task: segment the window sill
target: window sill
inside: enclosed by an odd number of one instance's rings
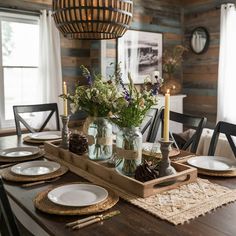
[[[0,129],[0,137],[12,135],[16,135],[16,129],[14,128],[10,128],[12,129]]]

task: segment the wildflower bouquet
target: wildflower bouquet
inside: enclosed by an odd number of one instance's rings
[[[118,97],[119,93],[116,84],[112,80],[104,81],[101,75],[94,75],[93,81],[91,74],[87,68],[82,65],[81,67],[83,76],[86,78],[88,85],[79,86],[81,85],[76,86],[75,93],[72,95],[68,94],[67,98],[71,103],[72,113],[80,109],[86,112],[93,117],[107,117],[114,109],[114,105]]]
[[[123,96],[117,100],[116,109],[116,113],[114,113],[114,118],[111,120],[120,127],[120,131],[117,133],[116,144],[116,149],[118,161],[117,160],[116,166],[117,170],[128,176],[134,176],[135,171],[138,165],[141,164],[142,154],[142,135],[140,132],[139,127],[144,119],[147,112],[157,101],[156,92],[152,88],[149,92],[145,90],[140,93],[134,85],[132,80],[130,74],[128,76],[130,84],[126,87],[123,83],[120,76],[117,77],[120,82],[120,84]]]
[[[114,114],[115,118],[111,119],[115,124],[121,128],[127,127],[125,128],[139,127],[144,119],[145,116],[147,112],[151,107],[157,103],[157,96],[156,98],[157,91],[156,87],[153,87],[149,92],[145,89],[141,92],[138,91],[136,87],[135,87],[131,78],[130,73],[128,76],[129,80],[129,84],[128,84],[127,88],[126,88],[121,79],[119,79],[122,90],[122,92],[123,96],[116,100],[116,111]]]
[[[99,75],[94,75],[92,79],[91,74],[87,68],[83,66],[81,66],[83,76],[86,78],[88,84],[81,86],[76,86],[75,93],[72,95],[68,94],[66,98],[71,102],[72,111],[81,110],[86,112],[90,115],[85,122],[83,130],[87,136],[89,148],[89,158],[93,160],[101,160],[110,158],[112,154],[112,126],[106,118],[115,110],[115,105],[120,95],[117,88],[116,84],[111,80],[106,81]]]
[[[188,50],[187,49],[181,45],[178,45],[174,47],[173,51],[167,50],[164,51],[162,60],[163,66],[163,72],[167,74],[173,74],[181,64],[183,60],[183,53]]]

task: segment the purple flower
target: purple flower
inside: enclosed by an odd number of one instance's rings
[[[93,85],[92,84],[92,80],[90,72],[85,66],[81,65],[80,68],[81,68],[83,77],[85,77],[89,86]]]
[[[125,100],[129,102],[131,99],[129,94],[126,88],[125,87],[124,93],[123,91]]]
[[[92,80],[90,75],[86,77],[89,87],[90,86],[92,85]]]

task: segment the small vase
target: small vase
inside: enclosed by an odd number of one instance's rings
[[[176,77],[172,74],[169,74],[165,73],[164,75],[164,79],[161,89],[162,94],[164,94],[168,91],[166,90],[170,90],[170,94],[172,95],[179,94],[181,91],[181,83],[179,79],[175,78]]]
[[[140,165],[142,161],[142,135],[138,126],[134,128],[123,128],[117,133],[116,142],[116,148],[117,158],[116,169],[123,174],[131,177],[135,175],[135,171],[138,165]]]
[[[88,155],[91,160],[104,160],[109,159],[112,155],[112,148],[113,144],[112,135],[112,126],[109,121],[105,118],[101,117],[93,117],[92,119],[90,118],[91,122],[88,126],[87,134],[88,144]]]

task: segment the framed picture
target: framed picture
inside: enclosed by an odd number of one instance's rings
[[[161,33],[147,32],[144,31],[128,30],[123,37],[118,39],[118,46],[117,59],[120,64],[123,80],[126,83],[128,83],[128,72],[130,73],[133,80],[135,84],[140,84],[144,83],[144,79],[148,76],[152,77],[155,71],[159,71],[161,77],[162,69],[162,59],[163,41],[163,37]]]

